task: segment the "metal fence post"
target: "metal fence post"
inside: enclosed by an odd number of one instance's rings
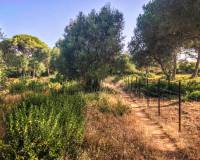
[[[128,91],[130,91],[130,80],[128,76]]]
[[[138,86],[139,94],[139,98],[141,98],[141,83],[140,85],[141,81],[139,78]]]
[[[130,90],[132,93],[132,87],[133,81],[131,76],[131,79]]]
[[[146,85],[147,91],[146,89],[147,101],[147,107],[149,107],[149,81],[147,77],[146,81]]]
[[[136,77],[135,88],[135,92],[137,97],[138,91],[138,77]]]
[[[158,81],[158,88],[157,92],[158,96],[158,116],[160,116],[160,101],[161,97],[160,92],[160,78]]]
[[[181,81],[179,81],[179,132],[181,132],[181,108],[182,110],[181,105],[181,100],[182,102],[181,97]]]

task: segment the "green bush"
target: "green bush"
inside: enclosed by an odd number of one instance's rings
[[[192,81],[183,81],[181,84],[181,94],[183,99],[188,100],[198,100],[198,99],[194,94],[199,92],[200,90],[200,82],[194,80]],[[160,96],[163,97],[170,98],[174,98],[178,96],[179,90],[179,86],[178,82],[173,82],[169,83],[168,81],[161,80],[163,81],[160,81]],[[140,81],[140,85],[141,93],[144,93],[142,94],[147,95],[153,97],[157,97],[158,95],[158,83],[157,81],[149,82],[149,86],[147,87],[146,81],[147,80],[143,79]],[[135,81],[132,84],[132,86],[134,90],[139,88]],[[125,89],[130,91],[130,86],[129,84],[129,89],[127,85]],[[196,97],[194,98],[191,97]]]
[[[16,158],[15,152],[14,151],[11,146],[3,144],[3,143],[0,139],[0,159],[3,160],[15,160]]]
[[[123,116],[126,112],[127,114],[128,108],[128,107],[120,102],[121,101],[117,101],[117,103],[113,105],[114,104],[110,104],[110,103],[107,99],[103,98],[99,99],[98,97],[98,108],[100,112],[105,113],[113,114],[115,116]]]
[[[15,108],[12,113],[8,114],[6,122],[6,127],[7,133],[5,138],[4,143],[12,148],[15,154],[16,159],[42,159],[47,160],[52,159],[61,159],[66,154],[72,158],[76,158],[80,152],[80,147],[83,141],[84,123],[83,109],[85,105],[85,102],[81,94],[69,95],[50,96],[45,98],[41,95],[33,95],[24,100],[22,104]],[[0,155],[2,155],[6,152],[2,152]]]
[[[23,93],[26,89],[26,83],[23,81],[19,81],[21,82],[14,83],[9,86],[9,89],[10,93],[14,94]]]
[[[69,94],[74,94],[78,92],[83,90],[83,86],[81,84],[76,81],[67,81],[69,82],[65,82],[62,89],[64,93]]]
[[[184,87],[186,91],[191,93],[192,92],[199,90],[200,90],[200,82],[194,81],[190,81],[186,83],[184,83]]]
[[[55,83],[61,83],[62,84],[65,80],[64,76],[58,73],[54,76],[56,77],[51,78],[50,81],[50,82]]]
[[[27,107],[35,106],[39,106],[43,104],[46,104],[49,98],[46,96],[42,94],[38,94],[34,93],[33,94],[25,95],[27,96],[23,98],[23,102],[26,106]]]
[[[160,90],[160,95],[163,97],[170,97],[178,95],[179,89],[179,84],[177,83],[170,83],[166,81],[160,81],[160,85],[159,83],[155,81],[156,82],[149,82],[149,83],[148,87],[145,80],[143,80],[140,82],[140,86],[141,92],[145,95],[147,95],[153,97],[157,97],[158,95],[158,86],[159,84]],[[139,86],[139,85],[134,82],[132,85],[138,90]],[[187,93],[186,92],[184,87],[181,87],[181,93],[183,94]]]
[[[179,92],[179,84],[177,83],[169,83],[166,81],[161,81],[159,85],[160,89],[160,94],[162,97],[166,97],[177,96]],[[143,87],[146,89],[144,90],[149,90],[144,93],[147,95],[152,96],[154,96],[152,97],[157,96],[158,90],[158,83],[150,83],[148,88],[147,86]],[[182,88],[181,91],[182,94],[186,93],[185,92],[184,88]]]
[[[191,92],[188,96],[188,98],[187,96],[188,100],[200,101],[200,91],[193,91],[195,92]]]
[[[194,62],[184,61],[186,60],[179,62],[178,67],[179,72],[182,73],[193,73],[195,69],[195,63]]]
[[[27,86],[29,90],[36,92],[41,92],[46,90],[47,88],[47,84],[45,83],[40,82],[36,81],[32,81],[27,85],[29,86]]]

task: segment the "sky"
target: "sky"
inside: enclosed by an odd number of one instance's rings
[[[85,14],[89,13],[93,9],[100,10],[100,8],[106,4],[110,3],[112,8],[117,9],[124,14],[125,23],[124,34],[125,38],[124,43],[127,44],[131,39],[133,35],[133,31],[136,25],[138,15],[142,12],[142,6],[150,0],[0,0],[0,27],[8,38],[14,35],[19,34],[29,34],[35,36],[39,38],[46,43],[52,48],[60,37],[61,39],[64,32],[64,28],[68,25],[71,19],[75,19],[80,11],[84,12]]]

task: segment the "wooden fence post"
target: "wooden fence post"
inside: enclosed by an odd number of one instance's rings
[[[182,108],[181,103],[182,105],[181,100],[182,102],[181,97],[181,81],[179,81],[179,132],[181,132],[181,111],[182,113],[181,108],[182,110],[181,106]]]
[[[160,116],[160,101],[161,97],[160,92],[160,78],[158,81],[158,88],[157,92],[158,96],[158,116]]]

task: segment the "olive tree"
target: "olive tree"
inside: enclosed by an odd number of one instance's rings
[[[123,46],[122,41],[123,37],[122,32],[124,24],[123,15],[118,10],[112,9],[109,5],[105,5],[99,12],[92,10],[88,15],[84,15],[81,11],[76,19],[72,21],[65,29],[64,39],[59,42],[59,46],[61,53],[61,60],[63,64],[60,71],[69,78],[74,79],[79,79],[84,83],[87,88],[92,86],[94,88],[98,89],[100,84],[100,80],[106,77],[111,71],[110,67],[115,59],[115,56],[119,54]]]

